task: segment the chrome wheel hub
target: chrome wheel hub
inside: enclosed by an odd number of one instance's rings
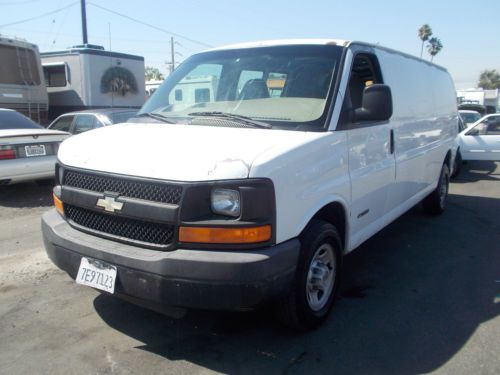
[[[333,290],[335,279],[336,268],[334,251],[332,245],[325,243],[318,248],[315,253],[310,264],[307,277],[306,294],[308,303],[311,309],[315,311],[319,311],[326,305]]]

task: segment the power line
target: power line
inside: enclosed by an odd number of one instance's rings
[[[196,44],[211,48],[212,46],[203,42],[195,40],[177,33],[172,32],[153,25],[139,20],[118,12],[109,9],[96,4],[91,2],[86,3],[103,10],[122,17],[138,23],[149,27],[167,34],[175,36]]]
[[[62,11],[71,7],[72,7],[78,3],[80,2],[76,1],[64,7],[45,13],[38,16],[10,23],[6,24],[0,25],[0,28],[10,26],[27,22],[45,17]]]
[[[0,6],[7,5],[21,5],[36,2],[41,0],[29,0],[21,1],[17,0],[19,1],[0,2]]]

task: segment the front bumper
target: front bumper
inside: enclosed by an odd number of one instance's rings
[[[288,291],[293,279],[298,258],[300,245],[297,238],[280,244],[256,250],[238,250],[230,251],[178,249],[171,251],[160,251],[141,248],[97,237],[74,229],[53,209],[43,215],[42,228],[45,247],[49,258],[61,269],[67,272],[73,279],[76,277],[82,256],[100,260],[116,266],[118,274],[115,286],[115,294],[140,305],[159,310],[164,306],[225,310],[245,310],[254,308]]]

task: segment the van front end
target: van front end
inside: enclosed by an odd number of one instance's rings
[[[267,302],[289,290],[293,279],[299,252],[299,243],[297,239],[275,244],[276,222],[274,188],[269,179],[253,179],[191,183],[178,183],[96,172],[58,166],[59,185],[53,190],[56,208],[43,215],[42,230],[47,254],[54,263],[78,282],[147,307],[166,312],[170,307],[227,310],[248,310]]]

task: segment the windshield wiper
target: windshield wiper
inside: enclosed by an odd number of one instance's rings
[[[240,121],[249,125],[252,125],[256,127],[269,129],[272,128],[272,125],[264,122],[258,121],[246,116],[234,114],[226,112],[214,111],[207,111],[203,112],[193,112],[188,114],[188,116],[203,117],[215,117],[231,119]]]
[[[143,117],[149,117],[160,121],[163,122],[171,124],[175,124],[176,122],[169,120],[163,115],[155,113],[145,112],[146,113],[141,113],[134,116],[133,115],[134,118]]]

